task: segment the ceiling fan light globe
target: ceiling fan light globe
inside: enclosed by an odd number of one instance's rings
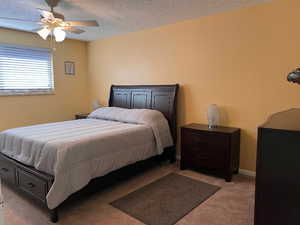
[[[41,36],[45,41],[50,33],[50,30],[46,28],[44,28],[36,32],[40,35],[38,36]]]
[[[66,32],[64,31],[60,28],[55,28],[53,32],[53,34],[55,38],[56,42],[60,42],[64,41],[66,36]]]

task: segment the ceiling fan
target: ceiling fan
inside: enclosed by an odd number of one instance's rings
[[[66,35],[66,31],[71,33],[78,34],[85,32],[85,31],[75,27],[82,27],[87,26],[98,27],[99,25],[96,20],[69,21],[65,21],[65,17],[61,14],[54,11],[54,7],[56,7],[61,0],[45,0],[49,7],[50,7],[50,11],[42,9],[39,9],[41,18],[40,21],[36,21],[4,17],[0,17],[0,19],[17,21],[32,22],[42,25],[38,29],[32,30],[38,33],[45,41],[48,36],[52,34],[55,38],[56,42],[61,42],[65,39]]]

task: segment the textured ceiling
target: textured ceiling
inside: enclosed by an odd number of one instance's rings
[[[69,33],[67,37],[82,40],[94,40],[119,34],[168,24],[172,24],[187,19],[196,18],[229,10],[272,1],[270,0],[61,0],[55,11],[64,14],[67,20],[92,19],[96,19],[100,25],[100,28],[91,28],[93,27],[83,28],[88,32],[78,35],[71,35]],[[39,13],[35,8],[42,8],[49,9],[43,0],[1,0],[0,9],[0,17],[12,17],[24,19],[39,20]],[[0,27],[4,27],[9,28],[30,31],[38,27],[36,24],[28,22],[15,22],[0,20]]]

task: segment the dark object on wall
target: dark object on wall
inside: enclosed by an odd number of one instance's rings
[[[299,177],[300,171],[300,165],[299,161],[300,155],[300,109],[293,109],[283,112],[277,113],[270,117],[267,122],[258,128],[258,150],[257,157],[256,180],[255,211],[255,225],[299,225],[299,220],[300,209],[299,205],[300,199],[300,181]]]
[[[75,117],[76,120],[81,119],[86,119],[88,117],[89,113],[79,113],[81,114],[76,114]]]
[[[297,83],[300,84],[300,68],[297,68],[296,70],[288,74],[287,79],[289,82]]]
[[[240,128],[225,127],[219,126],[215,128],[209,128],[208,125],[198,124],[190,124],[182,127],[181,130],[181,169],[183,170],[187,168],[205,169],[209,172],[221,172],[221,175],[225,178],[226,182],[230,182],[232,178],[232,173],[238,173],[239,169],[240,147]]]
[[[139,172],[143,168],[153,161],[159,161],[167,159],[172,163],[175,162],[176,146],[176,121],[177,99],[177,94],[179,87],[178,83],[175,85],[146,85],[124,86],[112,86],[110,95],[109,106],[116,106],[128,108],[146,108],[155,109],[163,113],[169,122],[175,145],[164,149],[163,155],[155,156],[149,159],[132,164],[112,172],[102,177],[93,179],[88,186],[80,191],[73,194],[68,199],[76,197],[82,193],[94,192],[107,185],[130,176],[135,173]],[[48,209],[46,201],[46,196],[51,187],[55,177],[37,170],[29,166],[27,166],[0,153],[0,176],[2,180],[16,190],[21,192],[34,200],[43,207],[49,210],[50,218],[52,222],[58,222],[58,215],[57,208],[50,210]]]

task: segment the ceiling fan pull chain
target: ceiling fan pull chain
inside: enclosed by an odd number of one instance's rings
[[[52,38],[53,42],[52,40],[53,44],[53,51],[56,51],[56,43],[53,38],[52,36]]]
[[[50,38],[50,49],[51,47],[52,51],[56,51],[55,44],[53,37],[53,35],[51,31]]]
[[[53,37],[51,33],[50,36],[50,47],[53,51]]]

